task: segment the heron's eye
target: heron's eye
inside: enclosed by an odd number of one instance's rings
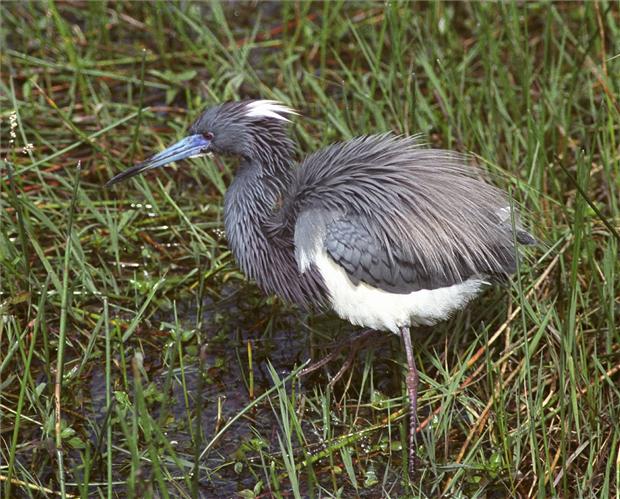
[[[210,141],[213,140],[214,136],[215,135],[211,132],[207,132],[203,134],[203,136],[204,138]]]

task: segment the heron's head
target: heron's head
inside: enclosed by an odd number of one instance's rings
[[[149,170],[161,167],[183,159],[205,155],[210,153],[241,156],[248,159],[261,159],[261,154],[277,153],[278,150],[288,151],[292,147],[284,126],[289,120],[286,115],[297,114],[294,110],[276,101],[270,100],[247,100],[226,103],[207,109],[189,128],[187,136],[154,156],[120,173],[107,182],[107,186],[114,184]]]

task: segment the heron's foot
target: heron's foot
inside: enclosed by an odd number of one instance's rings
[[[348,348],[349,350],[345,361],[334,377],[329,381],[328,386],[330,389],[341,379],[344,374],[351,366],[357,352],[363,348],[369,341],[373,337],[376,330],[370,329],[366,329],[362,332],[336,344],[329,354],[320,360],[308,366],[299,373],[303,377],[325,366],[338,357],[342,352]],[[390,337],[387,335],[380,334],[375,337],[388,338]]]

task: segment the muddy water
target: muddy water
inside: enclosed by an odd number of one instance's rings
[[[199,450],[203,450],[221,425],[243,410],[251,401],[246,382],[248,378],[247,343],[252,344],[255,397],[274,386],[266,361],[271,363],[281,379],[310,357],[317,361],[330,350],[311,351],[311,343],[304,322],[309,319],[300,312],[282,308],[272,311],[256,290],[240,290],[231,286],[223,290],[221,302],[205,302],[203,309],[203,366],[202,375],[198,356],[185,355],[184,375],[190,402],[187,407],[177,360],[174,367],[170,391],[164,392],[169,373],[167,368],[159,363],[164,356],[159,349],[145,349],[144,365],[150,380],[161,390],[162,397],[148,405],[152,417],[159,418],[165,410],[167,437],[180,456],[193,463],[195,449],[192,435],[198,426],[203,435]],[[271,406],[265,401],[232,425],[200,464],[213,473],[201,472],[199,489],[202,497],[236,497],[239,491],[253,488],[257,481],[264,478],[258,455],[248,443],[258,435],[270,446],[265,452],[279,453],[277,434],[281,431]],[[383,388],[399,395],[399,372],[390,366],[397,355],[393,350],[393,344],[389,341],[371,347],[377,356],[373,369],[382,380]],[[95,368],[91,373],[92,411],[85,416],[101,428],[105,421],[104,370]],[[318,384],[324,389],[327,378],[324,370],[315,375],[293,379],[286,388],[290,394],[293,383],[298,397],[308,390],[311,398],[313,388]],[[176,304],[181,329],[191,330],[197,322],[195,302]],[[334,327],[338,335],[354,335],[357,330],[339,321],[324,319],[325,327]],[[320,447],[320,438],[308,422],[304,420],[302,427],[310,445]],[[128,455],[118,455],[118,480],[126,479]],[[174,323],[174,317],[169,313],[162,313],[150,323]],[[364,351],[353,367],[361,377]],[[342,364],[342,357],[327,368],[333,375]],[[171,475],[181,475],[183,470],[175,470],[173,465]],[[319,481],[330,480],[330,474],[326,473]],[[338,433],[347,434],[348,428],[342,427]],[[247,467],[256,462],[253,474]],[[265,328],[266,320],[270,320],[273,327]],[[247,292],[255,294],[248,300]],[[221,409],[218,421],[218,401]],[[180,488],[185,489],[185,483],[179,483]],[[199,413],[200,425],[195,424]],[[235,470],[235,463],[243,468]],[[172,494],[176,487],[169,487]],[[158,338],[155,344],[163,342]]]

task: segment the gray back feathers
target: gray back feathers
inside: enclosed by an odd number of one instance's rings
[[[516,271],[516,242],[531,244],[534,239],[519,227],[513,235],[509,201],[502,191],[481,180],[476,169],[468,165],[463,156],[448,151],[423,148],[411,137],[397,137],[390,134],[368,136],[329,146],[309,156],[295,168],[292,162],[293,145],[287,135],[286,117],[295,111],[274,101],[245,101],[225,104],[207,110],[190,129],[191,134],[211,132],[213,152],[242,156],[242,162],[237,176],[227,192],[225,203],[225,223],[230,245],[243,271],[258,282],[263,289],[304,305],[324,303],[327,292],[321,277],[308,255],[323,250],[345,270],[353,283],[363,282],[392,292],[403,293],[452,285],[474,276],[503,277]]]
[[[306,210],[323,210],[325,248],[332,258],[344,267],[354,282],[360,280],[393,292],[409,292],[424,288],[431,289],[461,282],[474,275],[505,276],[515,271],[516,254],[507,199],[503,192],[478,178],[476,170],[467,164],[462,156],[448,151],[421,148],[413,138],[385,134],[364,137],[333,145],[311,155],[295,170],[291,187],[285,195],[283,208],[277,216],[280,228],[290,227]],[[530,236],[518,228],[518,236],[525,242],[533,242]],[[304,244],[303,235],[297,234],[297,242]]]

